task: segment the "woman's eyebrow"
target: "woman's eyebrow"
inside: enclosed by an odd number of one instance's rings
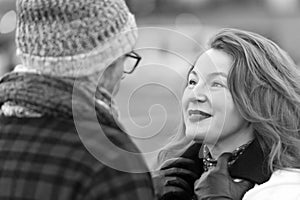
[[[222,72],[215,72],[210,74],[209,73],[208,78],[212,78],[216,76],[221,76],[225,78],[229,77],[227,76],[228,75]]]
[[[206,80],[210,80],[215,77],[218,76],[222,76],[222,77],[227,79],[228,75],[226,73],[222,72],[214,72],[209,74],[208,74],[206,78]],[[196,71],[192,70],[189,74],[189,76],[191,75],[198,76]]]

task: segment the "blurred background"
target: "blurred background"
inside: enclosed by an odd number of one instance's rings
[[[139,39],[135,51],[142,55],[142,62],[133,74],[125,77],[122,81],[122,85],[117,96],[117,103],[120,109],[120,119],[135,142],[145,154],[146,160],[150,167],[154,167],[158,151],[169,143],[172,135],[176,134],[181,121],[180,101],[186,78],[186,73],[199,54],[204,50],[207,40],[219,29],[225,27],[238,28],[258,33],[274,41],[287,51],[298,65],[300,64],[300,0],[126,0],[127,4],[136,17],[139,28]],[[11,70],[19,61],[15,55],[14,34],[16,20],[15,7],[15,0],[0,0],[0,76]]]

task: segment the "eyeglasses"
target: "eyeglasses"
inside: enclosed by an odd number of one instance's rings
[[[124,67],[124,71],[123,71],[125,74],[129,74],[133,73],[133,72],[136,68],[140,62],[142,58],[140,55],[133,51],[127,54],[124,55],[128,58],[125,60]]]

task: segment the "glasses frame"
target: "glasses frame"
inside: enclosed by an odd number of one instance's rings
[[[142,58],[139,54],[134,51],[130,51],[132,52],[125,54],[126,57],[128,57],[136,59],[136,62],[132,69],[129,71],[122,71],[126,74],[132,74],[140,62]]]

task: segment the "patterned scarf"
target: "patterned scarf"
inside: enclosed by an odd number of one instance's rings
[[[74,111],[81,113],[82,117],[96,110],[99,120],[106,124],[111,124],[116,125],[114,118],[117,114],[117,110],[110,94],[103,88],[97,88],[96,96],[94,95],[95,87],[88,79],[83,78],[79,79],[71,78],[63,78],[50,76],[27,72],[12,72],[7,74],[0,79],[0,100],[1,114],[19,117],[32,117],[49,116],[67,119],[73,118]]]

